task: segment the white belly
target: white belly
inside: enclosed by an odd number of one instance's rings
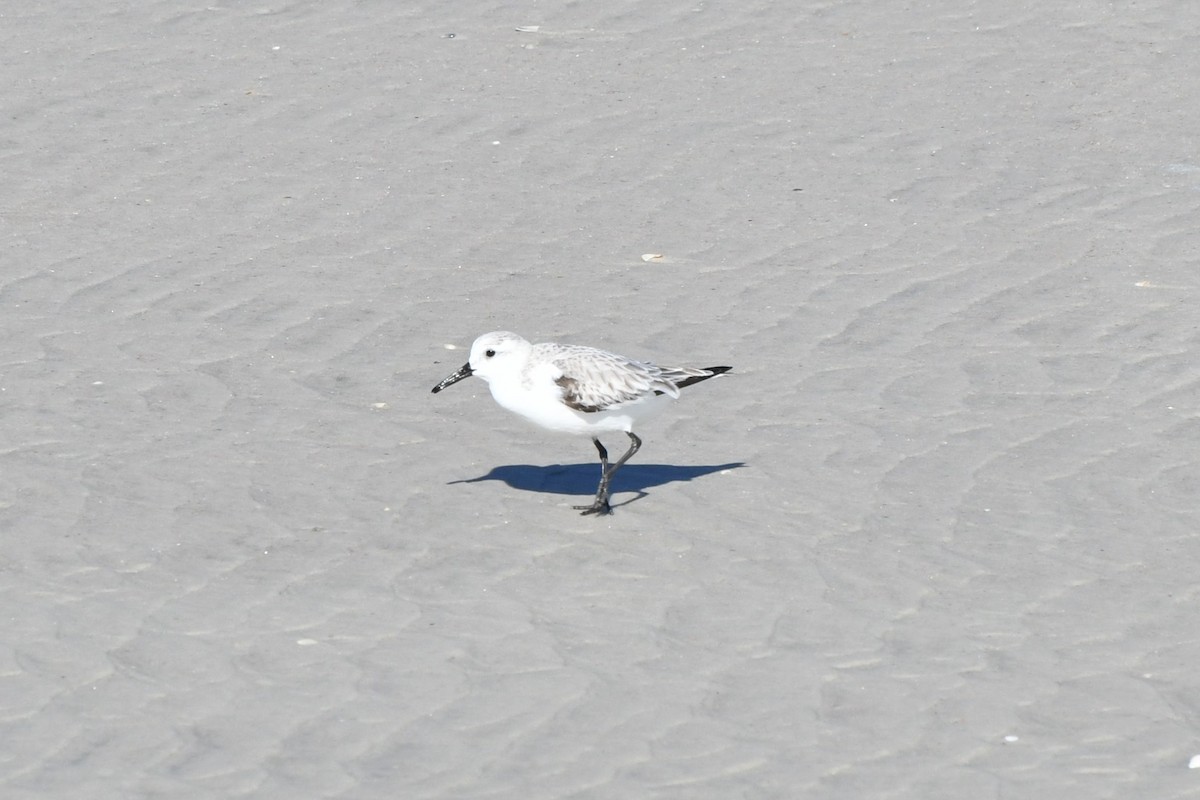
[[[583,412],[571,408],[563,403],[557,386],[551,383],[541,392],[519,385],[492,383],[490,387],[493,397],[499,405],[546,429],[572,434],[593,436],[604,432],[631,431],[636,423],[658,413],[670,403],[671,398],[665,395],[655,395],[605,411]]]

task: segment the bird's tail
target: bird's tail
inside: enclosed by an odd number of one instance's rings
[[[695,371],[703,374],[692,374],[680,380],[673,381],[677,387],[681,389],[688,386],[718,375],[731,371],[732,367],[728,366],[714,366]]]

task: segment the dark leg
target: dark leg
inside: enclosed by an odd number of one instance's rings
[[[592,440],[599,454],[602,467],[602,473],[608,470],[608,453],[598,438],[593,437]]]
[[[608,454],[606,449],[597,437],[593,437],[592,440],[599,454],[602,470],[601,485],[604,485],[604,476],[609,472]],[[607,513],[611,510],[607,508],[607,504],[603,505],[600,504],[599,495],[596,501],[591,505],[585,506],[581,505],[572,507],[578,510],[583,510],[584,514],[596,513],[598,512]]]
[[[601,455],[602,475],[594,502],[589,506],[575,506],[576,509],[580,509],[584,515],[593,514],[607,514],[612,512],[609,503],[609,488],[611,480],[616,471],[638,451],[642,443],[640,439],[632,432],[626,432],[631,440],[631,445],[628,451],[616,462],[609,467],[607,460],[607,452],[600,443],[598,439],[593,439]]]

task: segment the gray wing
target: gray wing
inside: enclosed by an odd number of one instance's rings
[[[586,347],[557,345],[552,353],[547,353],[559,374],[554,380],[562,391],[563,402],[572,408],[584,412],[597,412],[617,407],[653,394],[666,394],[678,398],[679,388],[676,384],[690,377],[709,376],[708,371],[685,368],[661,368],[655,365],[631,360],[608,352]]]

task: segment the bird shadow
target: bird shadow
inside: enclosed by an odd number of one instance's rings
[[[452,481],[448,485],[499,480],[513,488],[527,491],[570,495],[591,496],[596,492],[601,472],[599,462],[577,464],[537,466],[524,464],[500,466],[479,477]],[[614,495],[621,492],[635,492],[638,496],[615,506],[633,502],[647,495],[647,489],[675,482],[686,482],[712,473],[745,467],[744,461],[717,465],[679,466],[663,464],[628,464],[621,467],[613,477],[610,489]]]

